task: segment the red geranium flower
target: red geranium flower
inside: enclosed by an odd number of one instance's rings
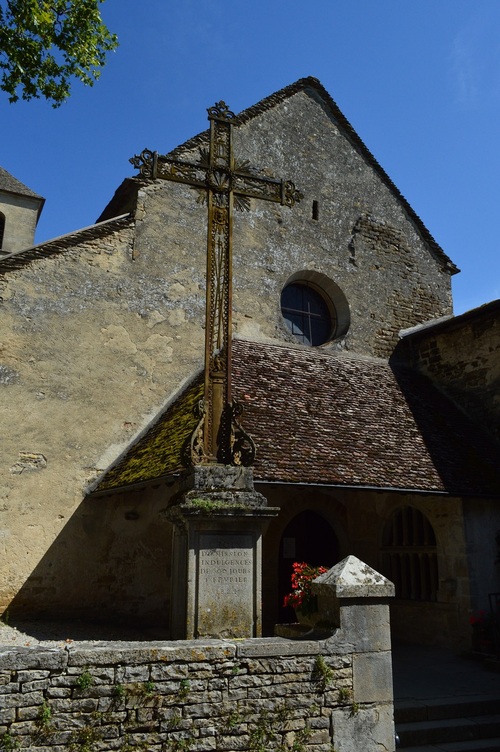
[[[319,575],[327,572],[329,568],[322,566],[315,567],[303,562],[295,562],[293,565],[293,570],[291,578],[292,592],[285,596],[284,601],[284,607],[289,606],[297,610],[301,610],[305,614],[309,614],[317,610],[316,598],[313,594],[312,589],[312,583]]]

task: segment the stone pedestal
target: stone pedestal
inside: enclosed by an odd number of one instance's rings
[[[354,556],[349,556],[313,581],[312,590],[317,594],[319,609],[326,618],[336,624],[338,629],[329,643],[335,651],[349,651],[352,656],[352,701],[349,711],[344,707],[335,707],[331,714],[332,746],[339,752],[377,752],[381,750],[393,752],[395,747],[389,601],[394,595],[394,585],[383,576]]]
[[[194,468],[186,480],[180,503],[167,510],[166,514],[174,524],[174,536],[172,573],[173,589],[171,603],[171,633],[173,639],[214,638],[243,638],[260,636],[262,632],[261,619],[261,578],[262,534],[269,520],[278,513],[279,509],[267,507],[266,499],[254,490],[252,470],[248,468],[216,465],[202,465]]]

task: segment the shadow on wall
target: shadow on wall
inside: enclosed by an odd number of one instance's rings
[[[472,421],[452,401],[436,388],[428,378],[395,362],[390,363],[395,377],[413,416],[421,437],[429,452],[434,466],[446,491],[453,495],[496,496],[500,494],[500,477],[498,470],[500,463],[500,451],[482,427]],[[418,456],[413,459],[418,470]]]
[[[8,608],[10,623],[14,625],[21,619],[76,619],[89,622],[125,623],[166,627],[168,618],[169,575],[171,551],[171,526],[158,515],[165,506],[165,494],[150,492],[149,498],[145,493],[124,494],[115,497],[85,498],[48,549],[11,602]]]

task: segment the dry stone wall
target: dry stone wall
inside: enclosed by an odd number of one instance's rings
[[[394,752],[393,700],[388,603],[395,591],[391,582],[351,555],[314,581],[313,587],[323,628],[314,630],[299,623],[280,627],[294,633],[295,639],[198,640],[144,643],[80,643],[18,648],[0,648],[0,749],[28,749],[40,752],[95,752],[145,750],[152,752],[271,752],[358,752]]]
[[[237,642],[126,643],[76,644],[47,649],[34,647],[0,650],[0,749],[28,749],[40,752],[130,750],[147,750],[151,752],[209,752],[213,750],[325,752],[373,748],[370,736],[382,736],[392,721],[392,705],[386,700],[378,704],[373,686],[360,682],[358,691],[353,682],[353,654],[333,654],[327,641],[294,643],[283,639]],[[365,741],[362,747],[355,747],[339,738],[331,747],[336,735]]]

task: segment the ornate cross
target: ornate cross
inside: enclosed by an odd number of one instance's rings
[[[242,408],[231,400],[232,275],[232,224],[233,208],[249,211],[251,198],[259,198],[291,207],[303,197],[292,182],[263,177],[252,171],[248,162],[239,163],[233,158],[232,143],[232,128],[239,121],[222,100],[207,110],[210,123],[209,149],[201,148],[199,163],[191,163],[146,150],[129,160],[144,178],[163,179],[186,184],[198,190],[200,194],[198,201],[207,202],[208,209],[204,398],[199,405],[199,422],[191,439],[190,459],[193,464],[212,463],[252,465],[255,453],[255,445],[236,420]]]

